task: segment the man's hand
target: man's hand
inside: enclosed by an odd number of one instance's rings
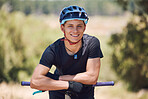
[[[76,93],[80,93],[83,87],[83,84],[79,83],[80,82],[68,81],[69,82],[69,86],[68,91],[71,91]]]

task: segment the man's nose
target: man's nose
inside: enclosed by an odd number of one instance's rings
[[[78,32],[78,28],[76,27],[74,27],[74,31],[73,29],[74,33],[76,33]]]

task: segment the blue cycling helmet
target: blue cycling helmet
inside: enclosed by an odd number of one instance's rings
[[[66,7],[61,11],[60,16],[60,24],[64,24],[66,21],[71,20],[77,19],[80,20],[84,21],[85,24],[87,24],[88,20],[89,19],[87,14],[85,10],[81,7],[77,6],[69,6],[67,7]]]

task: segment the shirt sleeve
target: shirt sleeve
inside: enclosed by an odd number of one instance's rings
[[[89,44],[88,49],[89,47],[89,53],[88,58],[97,58],[98,57],[103,58],[103,54],[100,47],[100,41],[95,37],[94,37],[90,40]]]
[[[50,46],[48,46],[42,55],[41,59],[40,60],[39,64],[41,64],[50,68],[51,68],[54,62],[54,53],[52,49],[51,50]]]

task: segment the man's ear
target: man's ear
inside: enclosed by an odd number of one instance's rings
[[[86,26],[85,24],[84,31],[86,30]]]
[[[64,26],[63,23],[60,27],[62,32],[64,33],[65,29],[64,31]]]

